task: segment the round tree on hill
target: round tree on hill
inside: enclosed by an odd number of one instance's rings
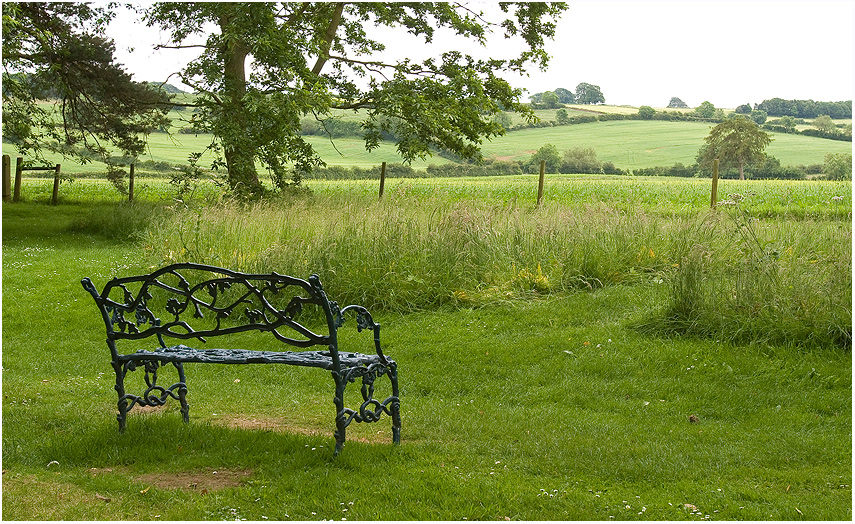
[[[668,105],[666,106],[669,108],[688,108],[688,105],[678,97],[672,97]]]
[[[601,104],[605,103],[604,95],[603,94],[598,86],[582,82],[576,88],[576,102],[580,104]]]
[[[738,167],[740,180],[744,180],[744,165],[761,162],[766,158],[765,149],[772,140],[771,136],[760,128],[755,122],[739,114],[713,127],[709,135],[705,139],[705,144],[700,153],[701,167],[708,167],[712,165],[714,160],[718,159],[722,167]]]

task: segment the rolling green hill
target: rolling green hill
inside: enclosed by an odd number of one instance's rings
[[[622,120],[581,124],[527,129],[512,132],[481,144],[485,157],[500,160],[526,160],[543,145],[554,144],[561,151],[577,147],[589,147],[595,150],[599,161],[612,163],[621,170],[673,165],[678,162],[688,165],[693,163],[699,149],[713,124],[707,122]],[[341,138],[331,141],[326,137],[309,136],[308,140],[329,165],[366,167],[401,161],[392,143],[383,143],[379,149],[368,154],[361,139]],[[782,165],[802,165],[821,164],[828,153],[848,153],[852,151],[852,143],[797,135],[773,133],[774,140],[767,149],[768,154],[779,159]],[[178,117],[189,118],[190,109],[171,112],[175,120],[171,131],[175,134],[153,133],[149,138],[149,152],[141,159],[183,165],[191,152],[204,150],[210,143],[211,135],[178,134],[177,130],[185,125]],[[596,112],[632,113],[635,108],[606,106],[572,106],[567,109],[570,116]],[[101,172],[101,165],[75,165],[55,155],[47,155],[51,163],[62,163],[64,173]],[[413,168],[422,169],[431,164],[442,164],[450,162],[438,155],[422,161],[413,162]],[[542,121],[554,120],[555,110],[540,110],[535,112]],[[11,145],[3,143],[3,153],[15,157],[16,153]],[[209,165],[212,156],[208,153],[201,158],[200,166]],[[346,119],[359,118],[351,112],[341,116]]]
[[[577,147],[591,147],[596,151],[598,160],[613,163],[621,169],[672,165],[679,162],[687,165],[693,163],[704,140],[713,124],[701,122],[682,122],[621,120],[515,131],[485,144],[482,149],[487,157],[505,160],[525,160],[540,147],[549,143],[554,144],[561,151]],[[800,165],[821,164],[827,153],[851,152],[852,143],[795,135],[773,133],[774,140],[767,149],[767,154],[778,158],[783,165]]]

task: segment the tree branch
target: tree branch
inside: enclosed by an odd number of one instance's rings
[[[313,75],[318,75],[326,62],[330,56],[329,53],[332,43],[341,20],[344,4],[345,3],[339,2],[336,5],[328,27],[324,35],[324,44],[325,48],[321,51],[319,56],[312,70]]]
[[[159,44],[154,47],[153,50],[168,49],[178,49],[201,48],[207,48],[207,45],[203,44],[197,44],[177,45],[173,45]]]

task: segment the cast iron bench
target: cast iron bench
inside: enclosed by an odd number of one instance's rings
[[[179,400],[184,421],[189,422],[188,390],[183,363],[251,364],[281,364],[319,368],[331,372],[335,385],[335,454],[344,446],[346,427],[352,422],[375,422],[385,414],[391,416],[393,443],[400,443],[400,411],[396,363],[382,353],[379,336],[380,327],[364,307],[352,304],[340,309],[336,302],[329,301],[316,274],[306,280],[278,274],[247,274],[222,268],[191,263],[178,263],[161,268],[150,274],[111,279],[99,293],[89,278],[82,279],[82,286],[92,295],[103,317],[116,380],[119,430],[125,431],[127,413],[135,406],[161,406],[170,398]],[[344,325],[346,313],[355,313],[357,330],[373,331],[375,355],[339,351],[338,329]],[[168,346],[164,337],[181,340],[193,339],[203,342],[213,339],[227,347],[280,343],[303,350],[198,349],[181,344]],[[144,368],[147,389],[139,396],[125,392],[124,377],[138,367]],[[361,377],[362,403],[355,409],[345,408],[344,395],[346,385]],[[177,371],[177,382],[165,387],[157,383],[158,368],[171,363]],[[391,394],[383,400],[374,399],[375,380],[385,375],[391,380]],[[262,342],[253,333],[266,333]]]

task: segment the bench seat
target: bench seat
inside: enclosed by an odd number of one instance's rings
[[[331,351],[266,351],[235,349],[198,349],[181,345],[151,350],[141,350],[134,353],[117,356],[120,361],[131,361],[140,362],[148,360],[156,360],[164,362],[243,364],[263,363],[268,364],[283,364],[321,368],[327,370],[334,369]],[[339,358],[342,367],[347,368],[369,365],[382,362],[380,356],[357,353],[339,352]]]

